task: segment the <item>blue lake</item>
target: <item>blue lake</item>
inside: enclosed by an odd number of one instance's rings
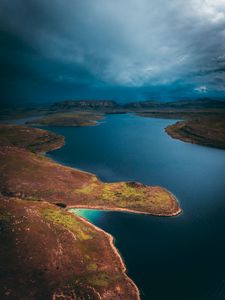
[[[142,300],[162,300],[166,299],[181,300],[216,300],[225,299],[225,151],[186,143],[171,138],[163,131],[166,126],[176,121],[170,120],[143,118],[131,115],[109,115],[99,126],[89,127],[49,127],[47,128],[66,137],[66,143],[64,147],[49,154],[51,158],[67,165],[94,173],[105,182],[130,180],[137,181],[150,185],[159,185],[171,190],[179,200],[184,213],[176,217],[156,217],[114,212],[80,210],[79,213],[87,218],[96,225],[110,233],[116,238],[115,242],[127,266],[129,276],[135,281],[141,292]]]

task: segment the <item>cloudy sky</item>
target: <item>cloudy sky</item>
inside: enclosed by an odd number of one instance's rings
[[[115,99],[120,101],[152,99],[166,100],[186,98],[209,97],[225,97],[225,0],[66,0],[0,0],[0,74],[1,80],[0,99],[2,103],[27,103],[32,102],[41,103],[67,99],[87,99],[102,98]]]

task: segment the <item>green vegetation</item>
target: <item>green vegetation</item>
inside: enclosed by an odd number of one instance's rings
[[[105,203],[109,203],[114,201],[118,199],[117,198],[113,189],[111,188],[113,187],[109,185],[111,184],[105,184],[103,188],[102,195],[101,194],[102,199],[104,202]]]
[[[146,191],[146,187],[142,186],[142,187],[133,186],[129,183],[124,182],[126,183],[105,184],[103,188],[102,197],[105,203],[115,203],[113,204],[119,207],[131,207],[129,206],[135,203],[133,202],[139,201],[146,200],[147,195]]]
[[[68,230],[69,230],[75,234],[78,239],[82,241],[84,240],[88,240],[93,238],[93,231],[84,224],[78,220],[76,220],[76,217],[67,213],[67,214],[64,212],[57,209],[54,209],[46,208],[41,210],[42,216],[48,221],[61,225]]]
[[[99,184],[97,178],[94,176],[93,176],[90,181],[81,187],[76,189],[75,188],[75,193],[81,194],[88,195],[92,194],[97,187],[98,189]]]
[[[125,182],[123,183],[105,184],[102,189],[102,194],[101,196],[103,200],[105,205],[112,205],[118,207],[132,209],[141,209],[145,208],[146,211],[152,210],[153,212],[155,208],[169,211],[171,208],[171,197],[170,193],[159,187],[153,187],[150,189],[143,185],[136,183],[127,183]]]
[[[88,263],[87,270],[90,271],[96,271],[97,269],[97,264],[95,263],[90,263],[89,265]]]
[[[103,272],[101,273],[91,274],[87,279],[88,283],[94,286],[101,287],[106,287],[110,285],[113,280],[112,277],[109,276],[109,274]]]
[[[80,188],[74,190],[75,194],[82,195],[82,199],[86,201],[86,199],[93,199],[86,204],[90,203],[90,207],[99,206],[111,208],[125,208],[144,212],[157,213],[157,212],[166,214],[166,212],[172,212],[178,208],[177,204],[169,192],[159,187],[150,187],[134,182],[105,183],[101,183],[95,180],[91,180]]]
[[[136,184],[135,183],[132,187],[131,183],[125,183],[127,182],[123,183],[122,183],[120,188],[118,192],[118,194],[121,198],[128,199],[132,198],[133,199],[142,199],[146,197],[146,188],[145,186],[141,186],[141,187]]]

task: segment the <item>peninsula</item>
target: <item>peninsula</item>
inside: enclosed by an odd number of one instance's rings
[[[33,120],[31,121],[27,121],[25,124],[35,126],[33,125],[44,126],[93,126],[97,124],[99,120],[103,119],[104,118],[104,114],[96,112],[95,112],[76,111],[78,112],[62,112],[50,114],[41,117]]]
[[[1,298],[8,297],[16,297],[26,299],[100,299],[121,299],[128,300],[140,298],[138,289],[131,279],[126,275],[126,268],[114,245],[112,237],[80,217],[68,212],[66,208],[75,207],[81,207],[128,211],[153,215],[172,216],[180,213],[181,209],[175,197],[168,191],[160,187],[151,187],[135,182],[103,183],[93,174],[63,166],[45,157],[43,153],[63,146],[64,138],[49,131],[16,125],[0,125],[0,132],[0,225],[1,261],[3,280],[0,289]]]
[[[56,103],[44,108],[39,108],[25,109],[9,111],[5,111],[0,117],[3,121],[9,118],[26,117],[32,117],[32,120],[27,121],[27,125],[50,126],[92,126],[97,124],[103,118],[105,114],[110,114],[133,113],[143,117],[158,118],[178,119],[182,121],[165,129],[170,136],[184,141],[212,147],[216,147],[225,149],[225,101],[205,98],[202,99],[172,102],[167,102],[147,101],[122,104],[109,100],[68,100]]]
[[[208,117],[196,118],[182,121],[178,122],[173,125],[169,126],[165,129],[168,134],[173,138],[183,140],[181,141],[208,146],[218,148],[225,149],[225,118],[221,117],[217,117]]]

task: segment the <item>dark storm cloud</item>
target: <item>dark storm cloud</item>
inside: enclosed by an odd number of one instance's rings
[[[75,97],[80,95],[94,97],[96,90],[103,96],[107,95],[107,88],[109,93],[117,95],[122,91],[130,91],[137,95],[145,95],[170,94],[203,94],[207,93],[224,94],[225,66],[225,0],[176,0],[172,1],[158,0],[131,0],[127,1],[115,0],[81,0],[71,0],[67,1],[57,0],[16,0],[12,1],[1,0],[0,5],[1,53],[1,63],[4,59],[4,69],[0,76],[8,80],[5,86],[5,94],[11,94],[9,87],[16,86],[18,91],[17,97],[36,98],[40,97],[51,98],[55,89],[59,92],[56,94],[65,97]],[[26,96],[17,88],[27,86]]]

